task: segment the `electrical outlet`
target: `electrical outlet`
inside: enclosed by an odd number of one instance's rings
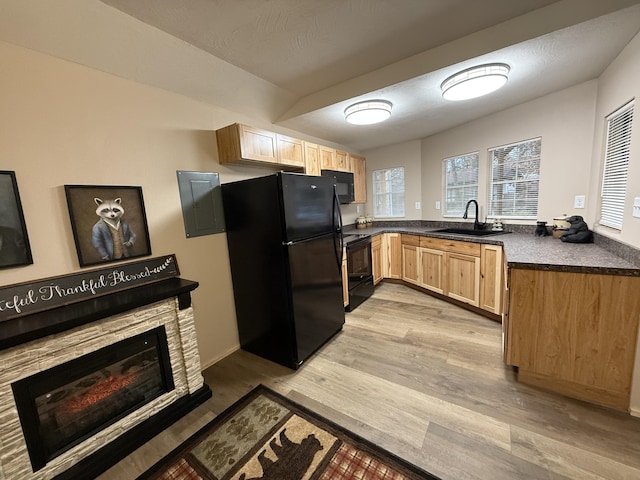
[[[640,197],[636,197],[634,198],[633,209],[633,214],[632,212],[633,217],[640,218]]]
[[[419,202],[415,202],[415,208],[416,210],[420,210],[421,207],[421,203]]]
[[[584,209],[585,207],[585,203],[586,197],[583,195],[576,195],[574,201],[574,208],[579,209]]]
[[[436,210],[440,210],[441,206],[441,205],[440,201],[436,201],[435,204],[435,206]]]

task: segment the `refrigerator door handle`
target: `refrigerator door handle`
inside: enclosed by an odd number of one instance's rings
[[[333,215],[333,224],[334,236],[337,235],[339,239],[339,251],[336,252],[336,258],[338,265],[338,269],[341,270],[342,266],[344,247],[343,233],[342,231],[343,227],[341,215],[340,210],[340,205],[339,200],[335,186],[334,187],[334,192]],[[336,216],[338,220],[338,224],[336,226]],[[336,243],[334,240],[334,244]]]

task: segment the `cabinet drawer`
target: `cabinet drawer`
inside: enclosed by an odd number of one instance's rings
[[[481,244],[477,243],[467,242],[427,237],[420,237],[420,247],[429,248],[448,252],[457,253],[473,256],[480,257],[481,248]]]
[[[374,247],[381,246],[382,242],[382,235],[380,234],[372,237],[372,248]]]
[[[404,245],[420,246],[420,237],[416,235],[405,234],[401,234],[401,243]]]

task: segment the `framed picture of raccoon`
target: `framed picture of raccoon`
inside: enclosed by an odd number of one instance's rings
[[[65,185],[65,191],[74,239],[79,261],[81,267],[126,260],[138,257],[151,255],[151,249],[142,192],[142,188],[138,186],[67,185]]]
[[[16,176],[14,171],[0,171],[0,269],[32,264],[33,261],[31,252],[17,184]]]

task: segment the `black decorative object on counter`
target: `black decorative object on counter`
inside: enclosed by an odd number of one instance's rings
[[[544,237],[549,236],[549,232],[547,228],[546,223],[545,221],[537,221],[536,224],[535,236],[540,237]]]
[[[571,216],[565,220],[570,223],[570,227],[568,231],[560,237],[561,241],[568,243],[593,243],[593,233],[588,228],[588,227],[582,216]]]

